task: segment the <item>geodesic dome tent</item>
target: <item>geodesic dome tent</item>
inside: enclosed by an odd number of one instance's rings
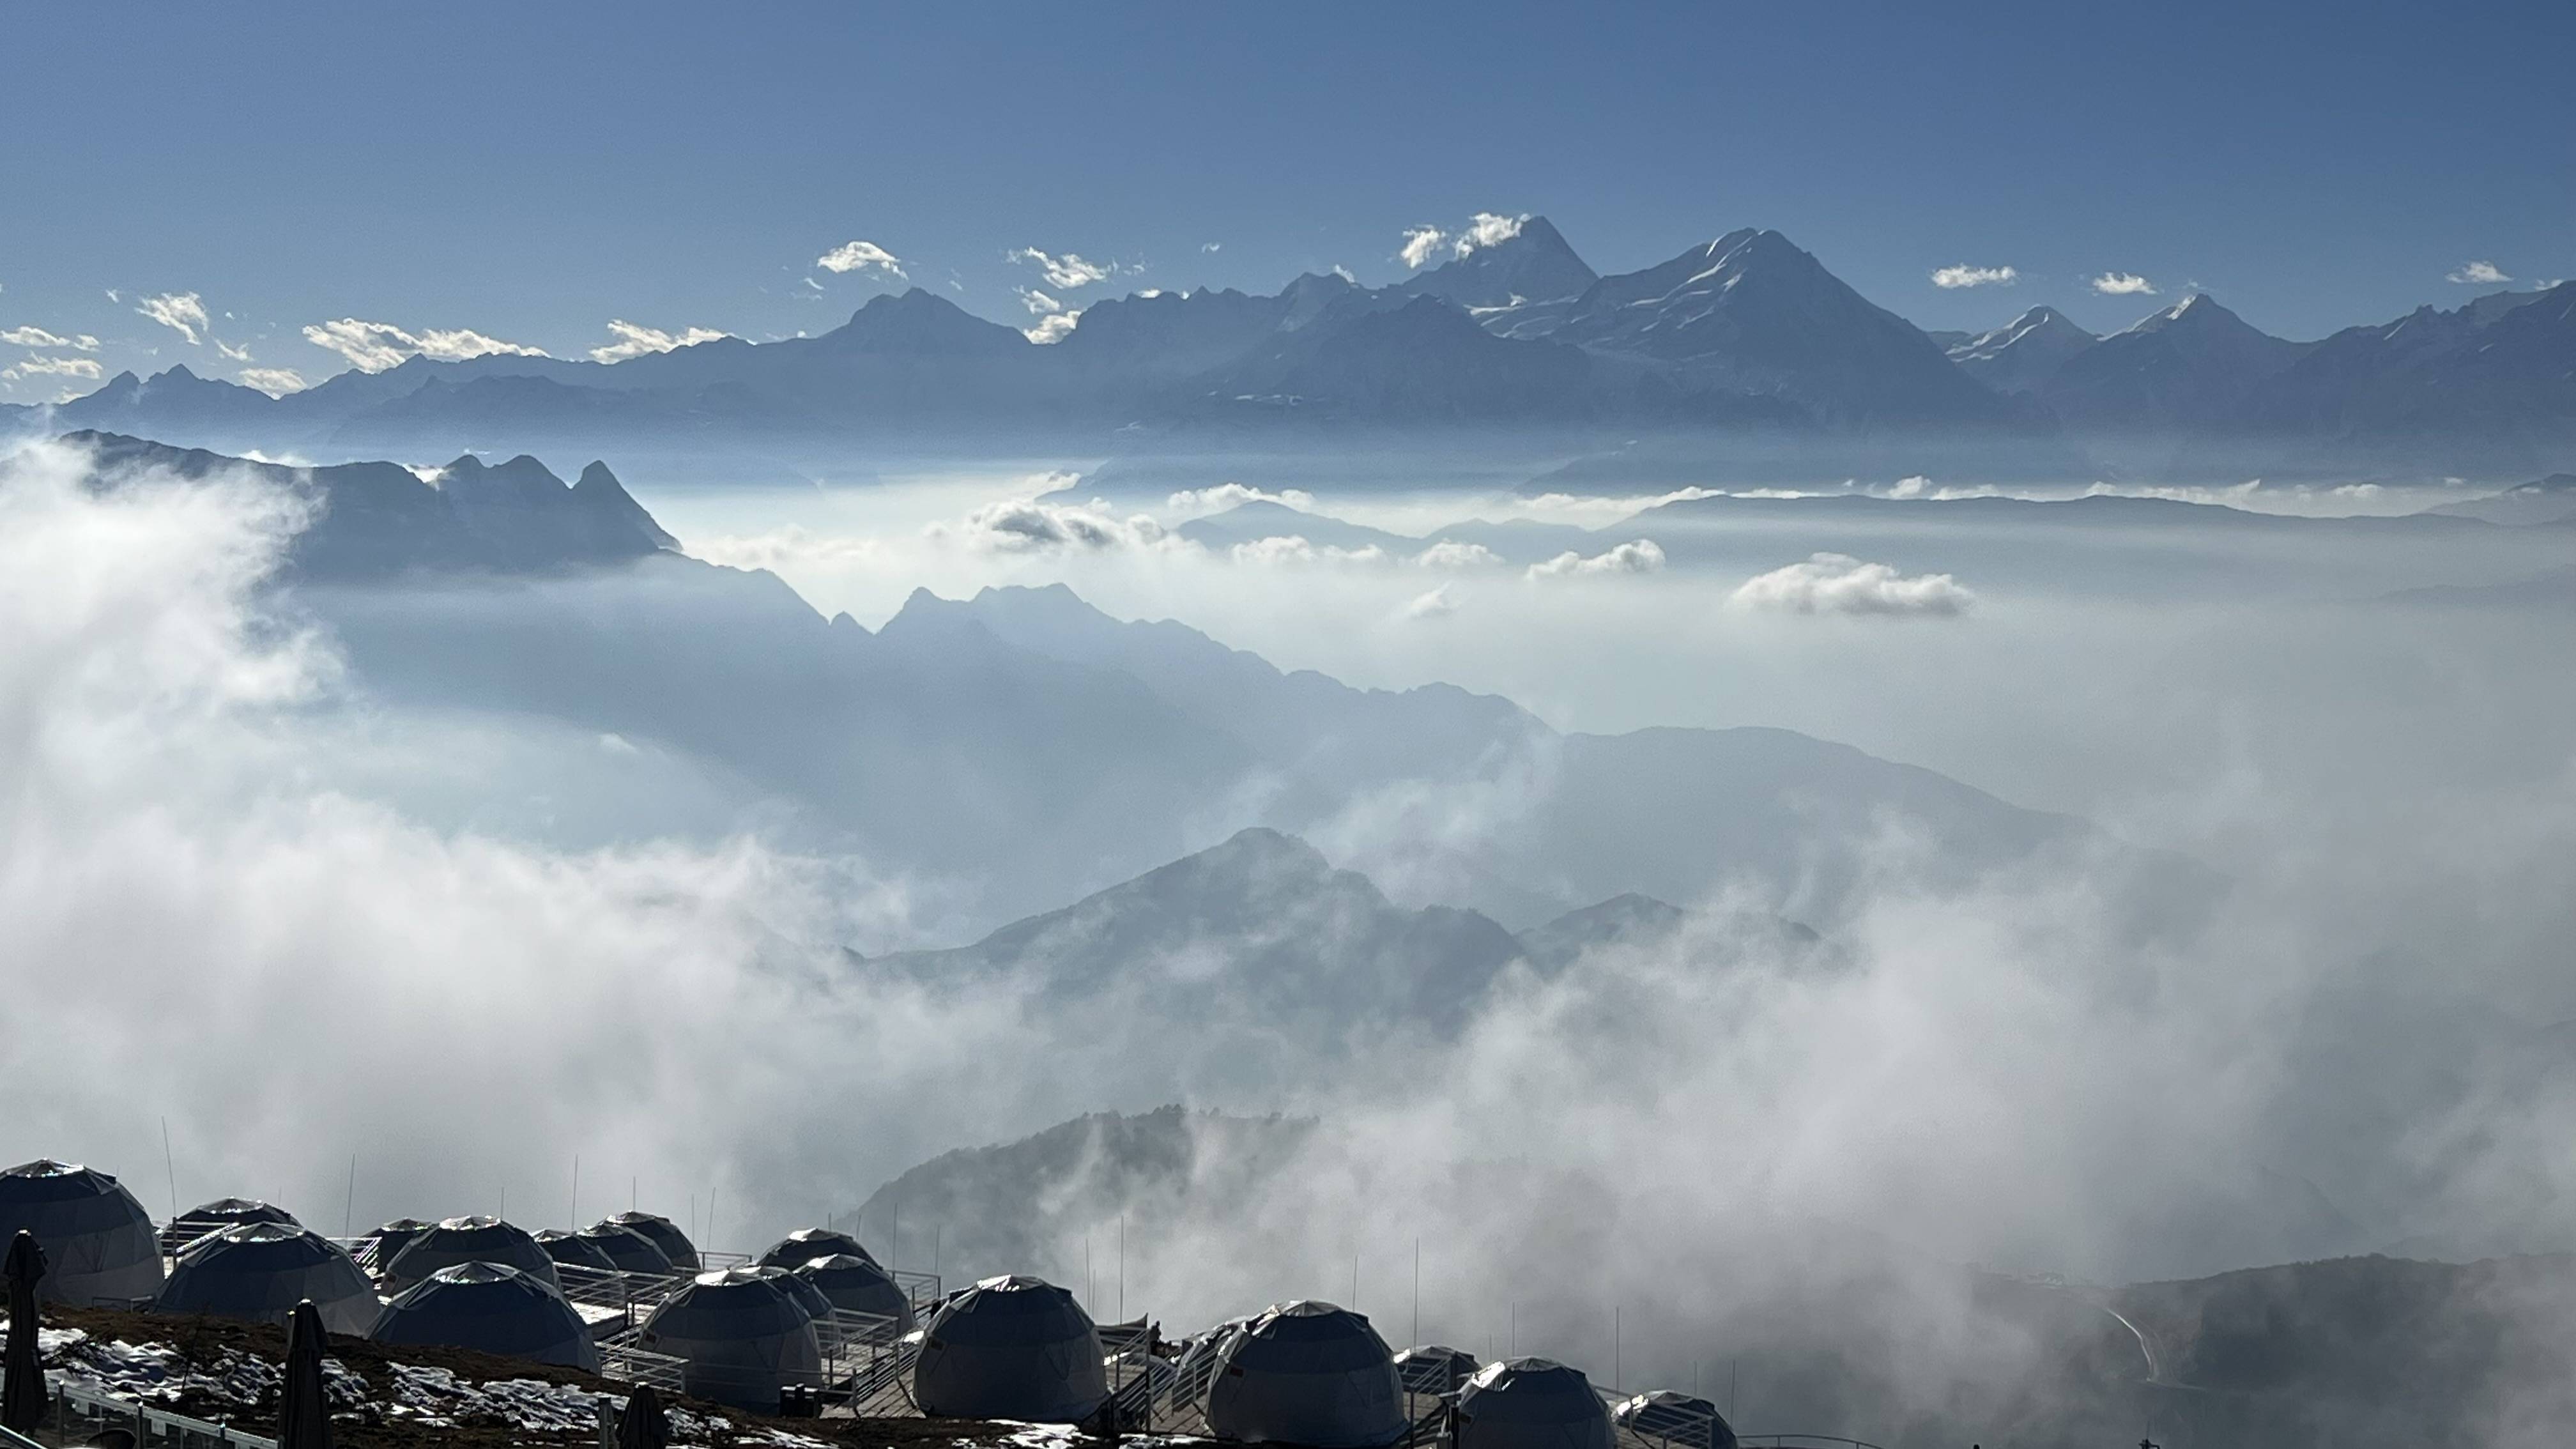
[[[790,1233],[763,1253],[757,1260],[758,1265],[792,1270],[815,1258],[840,1255],[857,1257],[873,1265],[878,1261],[857,1239],[849,1234],[826,1228],[804,1228]]]
[[[1276,1306],[1223,1338],[1208,1391],[1205,1414],[1209,1430],[1221,1439],[1311,1446],[1315,1449],[1361,1449],[1388,1444],[1403,1436],[1409,1426],[1390,1349],[1364,1316],[1323,1301],[1299,1301]]]
[[[1640,1437],[1695,1449],[1737,1449],[1737,1435],[1711,1401],[1676,1391],[1664,1390],[1639,1394],[1619,1403],[1611,1410],[1614,1424]]]
[[[388,1302],[369,1331],[368,1338],[383,1344],[461,1348],[597,1372],[600,1356],[585,1324],[552,1286],[516,1269],[496,1263],[475,1261],[443,1267]]]
[[[300,1222],[285,1209],[262,1201],[237,1198],[223,1198],[199,1205],[182,1214],[163,1231],[162,1240],[165,1249],[175,1252],[208,1235],[229,1227],[254,1223],[271,1223],[300,1227]]]
[[[624,1227],[641,1235],[663,1253],[673,1271],[694,1273],[700,1270],[701,1263],[693,1243],[668,1218],[638,1211],[617,1213],[603,1220],[604,1224]]]
[[[388,1272],[393,1259],[409,1244],[435,1225],[412,1218],[400,1218],[389,1222],[365,1235],[356,1256],[361,1266],[373,1274],[382,1275]]]
[[[469,1262],[495,1263],[517,1269],[559,1293],[560,1283],[552,1256],[525,1231],[495,1217],[476,1215],[446,1219],[413,1238],[392,1260],[386,1274],[395,1284],[406,1285],[422,1282],[443,1268]]]
[[[259,1323],[280,1324],[300,1300],[313,1300],[328,1331],[359,1336],[368,1332],[382,1308],[370,1280],[345,1251],[321,1236],[289,1223],[259,1220],[229,1227],[196,1239],[169,1274],[155,1305],[157,1311],[176,1314],[200,1314]]]
[[[673,1263],[654,1241],[634,1229],[611,1222],[604,1221],[578,1231],[575,1236],[592,1244],[621,1272],[667,1276],[675,1271]]]
[[[781,1268],[763,1265],[754,1265],[742,1270],[762,1277],[787,1294],[817,1327],[818,1335],[828,1338],[826,1331],[833,1323],[833,1306],[814,1284]]]
[[[1409,1392],[1428,1394],[1453,1394],[1483,1366],[1474,1355],[1452,1347],[1434,1344],[1414,1346],[1394,1354],[1394,1361],[1400,1380]]]
[[[892,1324],[891,1337],[909,1333],[917,1325],[907,1294],[883,1268],[871,1261],[843,1254],[814,1258],[791,1269],[793,1275],[813,1285],[835,1309],[890,1320]]]
[[[598,1243],[577,1233],[545,1228],[533,1234],[534,1240],[559,1267],[570,1266],[608,1272],[617,1271],[617,1264]]]
[[[656,1307],[643,1326],[640,1344],[649,1350],[683,1358],[683,1388],[691,1395],[759,1412],[777,1412],[783,1387],[816,1384],[820,1379],[821,1347],[811,1317],[793,1296],[767,1270],[738,1269],[702,1273]]]
[[[1486,1365],[1467,1381],[1456,1401],[1456,1449],[1613,1449],[1615,1438],[1607,1409],[1582,1372],[1545,1358],[1521,1357]]]
[[[1097,1326],[1068,1291],[1032,1276],[987,1278],[946,1300],[930,1318],[914,1368],[914,1400],[927,1416],[1072,1423],[1089,1417],[1109,1394]]]
[[[49,1260],[50,1270],[38,1283],[41,1301],[120,1306],[155,1298],[163,1282],[163,1266],[158,1236],[148,1215],[114,1176],[79,1166],[40,1159],[0,1172],[0,1243],[11,1241],[20,1230],[31,1232]]]

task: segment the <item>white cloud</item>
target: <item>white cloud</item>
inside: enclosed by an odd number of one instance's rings
[[[1316,546],[1302,535],[1266,537],[1234,545],[1229,551],[1230,560],[1239,565],[1296,567],[1320,564],[1347,564],[1372,565],[1386,563],[1389,557],[1383,549],[1371,545],[1356,549],[1346,549],[1335,546]]]
[[[209,317],[198,293],[191,292],[183,294],[173,293],[143,298],[136,309],[137,313],[179,332],[192,345],[200,344],[202,335],[209,327]]]
[[[102,376],[102,367],[96,359],[82,357],[50,357],[39,354],[31,354],[9,371],[17,376],[58,376],[97,380]]]
[[[1402,244],[1397,255],[1409,268],[1419,269],[1435,258],[1447,246],[1448,236],[1439,228],[1427,224],[1405,228]]]
[[[1058,342],[1075,330],[1081,315],[1080,311],[1061,311],[1044,317],[1033,326],[1022,329],[1023,334],[1033,344],[1050,345]]]
[[[1500,565],[1505,560],[1482,544],[1441,539],[1414,556],[1411,562],[1420,567],[1452,569],[1480,568]]]
[[[1510,216],[1481,212],[1472,216],[1468,224],[1454,240],[1454,250],[1462,258],[1477,249],[1494,246],[1518,236],[1529,215]]]
[[[1175,491],[1166,498],[1167,512],[1187,517],[1205,516],[1255,502],[1273,503],[1302,511],[1311,511],[1316,501],[1313,495],[1303,490],[1290,489],[1273,492],[1237,482],[1225,482],[1205,488]]]
[[[548,356],[542,349],[503,341],[466,329],[428,329],[416,335],[395,325],[344,318],[303,327],[302,334],[312,344],[340,354],[360,370],[370,372],[384,371],[417,354],[439,361],[459,361],[486,355]]]
[[[1411,600],[1403,610],[1405,617],[1419,619],[1442,617],[1455,613],[1460,605],[1452,584],[1445,583]]]
[[[236,346],[210,337],[222,357],[227,360],[238,362],[248,362],[253,360],[252,355],[246,347]]]
[[[1595,556],[1587,557],[1573,551],[1567,551],[1546,562],[1530,566],[1525,577],[1533,581],[1557,578],[1649,573],[1661,570],[1665,564],[1665,554],[1655,542],[1641,539],[1620,545]]]
[[[2097,293],[2105,295],[2155,295],[2157,290],[2148,279],[2140,275],[2109,271],[2092,279],[2089,285]]]
[[[1116,516],[1105,502],[1096,499],[1088,504],[1057,504],[1034,498],[1000,501],[977,508],[958,524],[933,524],[927,532],[933,539],[958,538],[978,550],[1007,553],[1099,551],[1184,545],[1148,515]]]
[[[1347,282],[1357,285],[1356,277],[1345,265],[1337,263],[1328,268],[1329,272]]]
[[[1218,253],[1223,245],[1219,242],[1209,242],[1201,245],[1200,251],[1204,254]]]
[[[2009,265],[1993,267],[1960,264],[1938,268],[1930,274],[1935,286],[1945,289],[1973,288],[1994,285],[2011,285],[2018,281],[2018,269]]]
[[[1736,606],[1801,613],[1892,617],[1962,615],[1974,602],[1976,596],[1947,573],[1900,576],[1892,566],[1832,553],[1816,553],[1807,560],[1754,577],[1734,591],[1729,601]]]
[[[1114,264],[1093,263],[1073,253],[1053,255],[1034,247],[1026,247],[1007,254],[1009,261],[1037,264],[1048,284],[1060,290],[1071,290],[1107,279],[1118,274],[1121,268]],[[1138,267],[1126,270],[1142,270]]]
[[[244,368],[237,375],[237,380],[244,385],[275,396],[302,390],[309,384],[292,368]]]
[[[863,240],[852,240],[827,252],[817,259],[815,264],[834,273],[846,273],[871,269],[899,278],[906,277],[898,258],[877,244]]]
[[[2469,262],[2460,268],[2447,274],[2447,280],[2453,283],[2475,285],[2490,285],[2510,283],[2513,279],[2490,261],[2479,260]]]
[[[73,349],[84,351],[96,351],[99,345],[97,337],[85,334],[69,337],[53,334],[43,328],[32,325],[26,325],[0,332],[0,343],[32,348]]]
[[[1052,316],[1067,310],[1060,300],[1041,290],[1033,288],[1014,288],[1014,292],[1020,299],[1028,312],[1036,316]]]
[[[595,362],[614,363],[650,353],[660,353],[722,339],[732,335],[719,330],[692,326],[676,334],[632,323],[622,319],[612,319],[606,327],[618,340],[611,344],[591,349],[589,355]]]

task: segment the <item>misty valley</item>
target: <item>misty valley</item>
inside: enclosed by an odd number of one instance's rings
[[[1079,1449],[2546,1449],[2576,1441],[2576,287],[2566,255],[2567,14],[2262,4],[2122,19],[2062,8],[1419,6],[1366,14],[1158,6],[462,5],[449,12],[27,11],[0,65],[28,133],[0,235],[0,1449]]]

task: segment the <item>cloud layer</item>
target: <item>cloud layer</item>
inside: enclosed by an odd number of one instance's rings
[[[830,250],[816,259],[815,265],[835,273],[874,271],[897,278],[906,277],[899,259],[882,247],[870,241],[852,240]]]
[[[1798,613],[1888,617],[1951,617],[1967,612],[1976,596],[1946,572],[1903,577],[1891,566],[1833,553],[1816,553],[1807,560],[1754,577],[1733,591],[1729,601],[1738,607]]]
[[[1530,581],[1653,573],[1665,568],[1665,553],[1654,541],[1642,539],[1622,544],[1589,558],[1574,551],[1566,551],[1546,561],[1529,567],[1525,575]]]
[[[677,334],[647,327],[621,319],[613,319],[606,326],[617,342],[589,350],[592,360],[603,363],[614,363],[650,353],[660,353],[722,339],[733,335],[716,329],[692,326]]]
[[[548,357],[544,349],[505,341],[467,329],[431,329],[415,334],[392,324],[345,318],[305,326],[301,333],[309,343],[339,354],[362,372],[385,371],[416,355],[439,361],[459,361],[489,355]]]
[[[2146,278],[2140,275],[2111,271],[2095,276],[2089,284],[2094,292],[2104,295],[2155,295],[2158,289]]]
[[[2019,279],[2017,269],[2012,266],[1975,266],[1962,264],[1938,268],[1930,274],[1935,286],[1945,289],[1973,288],[1997,285],[2011,285]]]

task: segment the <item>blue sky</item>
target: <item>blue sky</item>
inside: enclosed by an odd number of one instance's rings
[[[2445,278],[2476,261],[2528,282],[2576,275],[2576,5],[1565,5],[666,5],[44,6],[12,9],[0,63],[12,134],[0,179],[0,335],[37,329],[67,346],[0,346],[0,357],[231,375],[270,366],[316,381],[346,364],[302,329],[345,317],[426,336],[461,330],[570,357],[613,342],[612,318],[675,335],[695,326],[759,337],[828,328],[897,279],[874,267],[833,274],[814,261],[853,239],[884,247],[912,280],[997,320],[1032,321],[1015,289],[1036,286],[1070,306],[1141,286],[1275,288],[1298,271],[1345,265],[1364,281],[1394,280],[1404,228],[1492,213],[1543,212],[1604,272],[1644,266],[1739,224],[1778,227],[1873,299],[1931,328],[1988,326],[2042,300],[2099,329],[2130,322],[2158,298],[2096,295],[2087,280],[2113,271],[2146,278],[2166,300],[2197,284],[2267,329],[2304,337],[2482,291]],[[1137,269],[1079,287],[1048,287],[1021,248]],[[195,338],[136,313],[142,298],[194,294],[207,314]],[[1951,265],[2015,269],[2013,284],[1941,289],[1931,274]],[[77,369],[23,374],[1,398],[91,387]]]

